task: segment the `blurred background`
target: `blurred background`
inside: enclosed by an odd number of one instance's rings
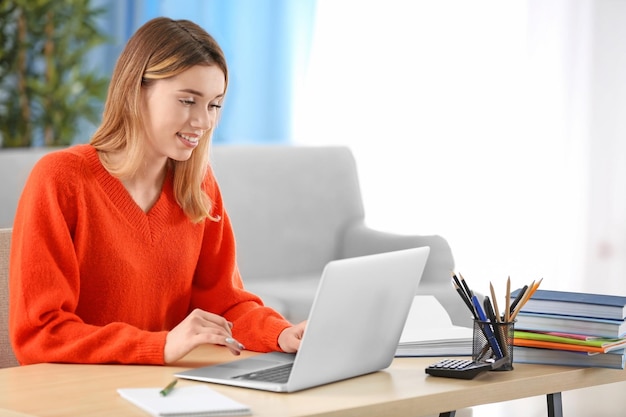
[[[350,146],[357,157],[368,225],[387,231],[411,234],[440,234],[450,242],[459,270],[476,290],[487,293],[490,280],[501,293],[508,275],[516,287],[543,277],[542,287],[626,294],[626,140],[626,1],[617,0],[473,0],[410,1],[406,0],[92,0],[38,1],[10,0],[0,5],[2,55],[0,65],[0,121],[2,146],[42,146],[87,142],[99,119],[101,98],[118,55],[133,31],[156,15],[193,20],[214,35],[225,51],[231,70],[229,92],[214,142],[222,144],[246,143],[312,145],[333,144]],[[52,108],[63,108],[59,93],[74,97],[65,112],[82,108],[78,118],[44,122],[24,136],[12,124],[25,108],[19,88],[22,84],[42,91],[47,100],[32,98],[31,117],[54,119]],[[44,40],[33,40],[22,52],[12,49],[28,22]],[[83,72],[62,77],[51,69],[67,60],[79,60]],[[81,28],[83,43],[59,43],[66,27]],[[33,76],[23,80],[8,63],[12,53]],[[15,136],[28,137],[28,143],[14,143]],[[61,56],[74,48],[78,51],[70,59]]]

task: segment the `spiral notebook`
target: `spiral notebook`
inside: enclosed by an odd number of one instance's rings
[[[169,417],[176,417],[191,416],[198,417],[237,416],[250,415],[252,409],[204,385],[194,385],[175,388],[166,397],[160,394],[161,388],[122,388],[117,390],[122,397],[147,412],[154,416]]]

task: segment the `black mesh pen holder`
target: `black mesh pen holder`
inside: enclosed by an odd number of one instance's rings
[[[489,321],[474,320],[473,333],[473,338],[472,359],[477,362],[490,362],[494,364],[492,370],[504,371],[513,370],[513,350],[514,322],[497,322],[493,323]]]

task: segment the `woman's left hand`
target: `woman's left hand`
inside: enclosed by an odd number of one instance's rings
[[[298,324],[294,326],[284,329],[280,334],[278,338],[278,343],[280,347],[284,352],[289,353],[293,353],[298,351],[303,334],[307,323],[306,321],[303,321]]]

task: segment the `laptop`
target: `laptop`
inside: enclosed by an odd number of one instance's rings
[[[197,368],[177,373],[178,378],[277,392],[294,392],[382,370],[391,364],[430,251],[429,246],[331,261],[324,269],[310,313],[299,351],[294,354],[279,352],[266,353],[225,363]]]

